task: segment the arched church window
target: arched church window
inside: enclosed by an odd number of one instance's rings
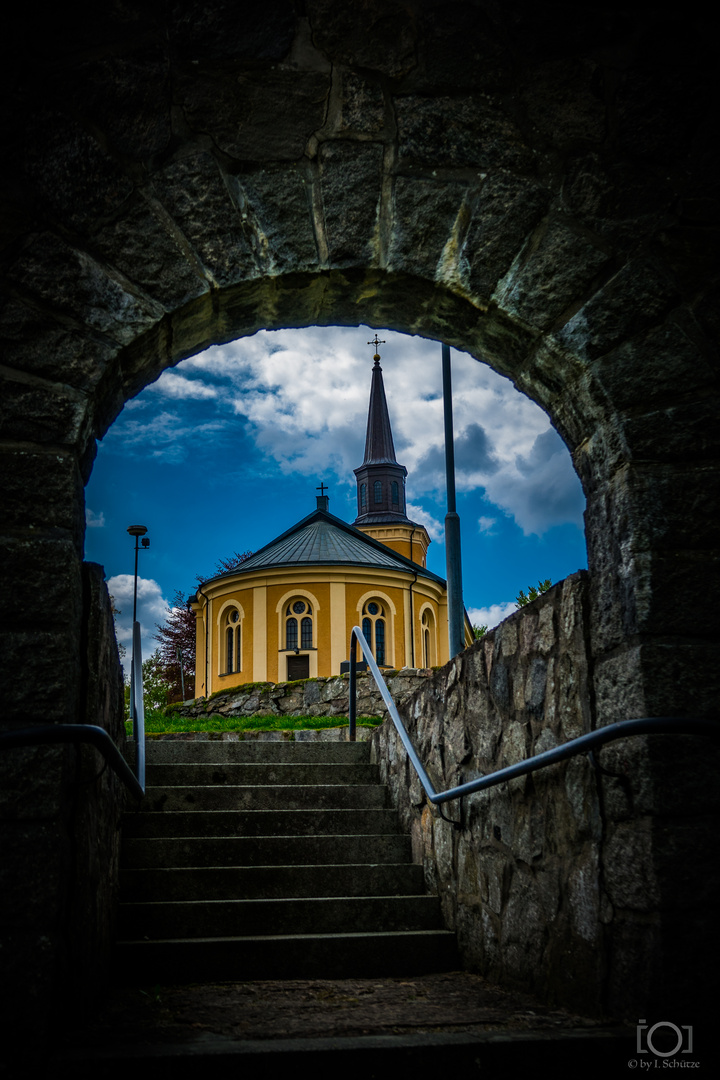
[[[427,608],[422,614],[421,625],[422,655],[423,665],[427,668],[432,667],[435,662],[436,651],[435,630],[435,622],[433,613]]]
[[[239,609],[230,608],[225,615],[224,671],[228,674],[242,670],[241,635],[241,622]]]
[[[399,505],[399,489],[397,481],[392,481],[392,505]]]
[[[290,650],[295,650],[299,647],[303,649],[313,649],[313,632],[312,605],[303,598],[298,598],[289,602],[286,610],[285,633],[285,649]]]
[[[374,501],[376,505],[382,503],[382,485],[381,481],[374,481]]]
[[[365,509],[367,504],[367,487],[365,483],[360,484],[360,505],[361,509]]]
[[[379,666],[386,666],[389,662],[386,655],[386,623],[384,607],[379,600],[370,600],[363,609],[362,631]]]
[[[286,649],[293,650],[298,647],[298,629],[297,618],[291,617],[286,620]]]

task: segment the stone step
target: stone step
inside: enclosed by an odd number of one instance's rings
[[[370,763],[284,762],[231,762],[227,763],[151,763],[146,768],[146,780],[148,787],[226,785],[244,786],[279,785],[340,785],[379,784],[378,768]]]
[[[316,762],[352,764],[369,761],[369,744],[364,742],[351,743],[334,741],[322,742],[238,740],[203,739],[199,740],[181,740],[147,739],[146,744],[146,760],[148,764],[177,762],[185,763],[270,762],[307,763]]]
[[[122,829],[125,838],[146,837],[235,836],[256,836],[275,835],[290,836],[332,834],[393,834],[399,831],[397,812],[391,809],[345,809],[313,810],[252,810],[248,811],[214,810],[139,812],[127,815]]]
[[[380,809],[389,807],[389,798],[385,787],[381,785],[341,785],[250,785],[162,786],[149,788],[141,804],[142,811],[189,810],[262,810],[325,809]]]
[[[411,858],[409,837],[401,834],[387,835],[360,835],[225,837],[130,838],[123,842],[122,863],[126,868],[257,866],[342,864],[347,863],[401,863]]]
[[[119,930],[121,939],[143,939],[215,937],[231,937],[241,932],[245,935],[275,935],[281,930],[295,934],[311,933],[320,928],[327,934],[346,932],[370,932],[382,927],[384,931],[442,929],[440,906],[437,897],[425,895],[410,896],[312,897],[303,899],[186,901],[176,902],[158,901],[120,905]]]
[[[222,900],[327,897],[356,897],[424,894],[423,867],[414,863],[391,864],[364,863],[317,866],[289,865],[285,866],[182,868],[120,869],[120,895],[123,902],[144,901]]]
[[[457,969],[458,964],[455,935],[447,930],[411,930],[411,931],[351,933],[167,939],[148,941],[124,941],[117,944],[117,975],[120,980],[138,985],[155,985],[163,983],[263,979],[322,978],[368,977],[403,977]]]

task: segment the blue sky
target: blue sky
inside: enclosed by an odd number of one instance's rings
[[[320,481],[329,486],[330,512],[351,523],[357,514],[353,469],[362,461],[374,347],[367,345],[376,332],[366,327],[311,328],[263,332],[201,353],[168,370],[127,405],[101,443],[86,494],[86,559],[101,563],[122,615],[118,620],[118,639],[128,643],[132,609],[133,541],[126,531],[129,524],[146,524],[151,545],[140,554],[138,601],[145,655],[157,646],[151,637],[176,590],[193,593],[197,574],[211,575],[219,558],[259,548],[313,511]],[[514,610],[517,592],[549,576],[555,582],[587,564],[583,525],[584,498],[568,452],[543,411],[500,376],[470,356],[452,350],[457,505],[461,520],[464,602],[473,621],[494,625]],[[383,373],[397,457],[407,468],[408,515],[427,526],[431,539],[427,566],[445,577],[443,520],[446,513],[440,343],[379,329]]]

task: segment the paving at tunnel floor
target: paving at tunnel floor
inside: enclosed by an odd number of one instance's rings
[[[328,1038],[380,1035],[408,1035],[426,1033],[526,1033],[556,1037],[565,1034],[631,1034],[630,1029],[616,1023],[574,1015],[566,1010],[542,1005],[526,994],[504,990],[492,985],[479,975],[460,971],[407,978],[327,979],[260,981],[131,988],[114,991],[91,1027],[66,1032],[62,1049],[92,1048],[149,1043],[189,1043],[212,1036],[228,1041]]]

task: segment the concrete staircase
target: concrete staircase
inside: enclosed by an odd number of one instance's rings
[[[379,783],[366,743],[251,741],[160,741],[147,743],[147,793],[140,810],[127,816],[123,831],[120,921],[117,955],[120,978],[135,985],[228,980],[405,976],[452,970],[458,967],[454,935],[443,928],[438,899],[425,894],[422,867],[412,863],[409,838],[402,835],[385,787]]]

